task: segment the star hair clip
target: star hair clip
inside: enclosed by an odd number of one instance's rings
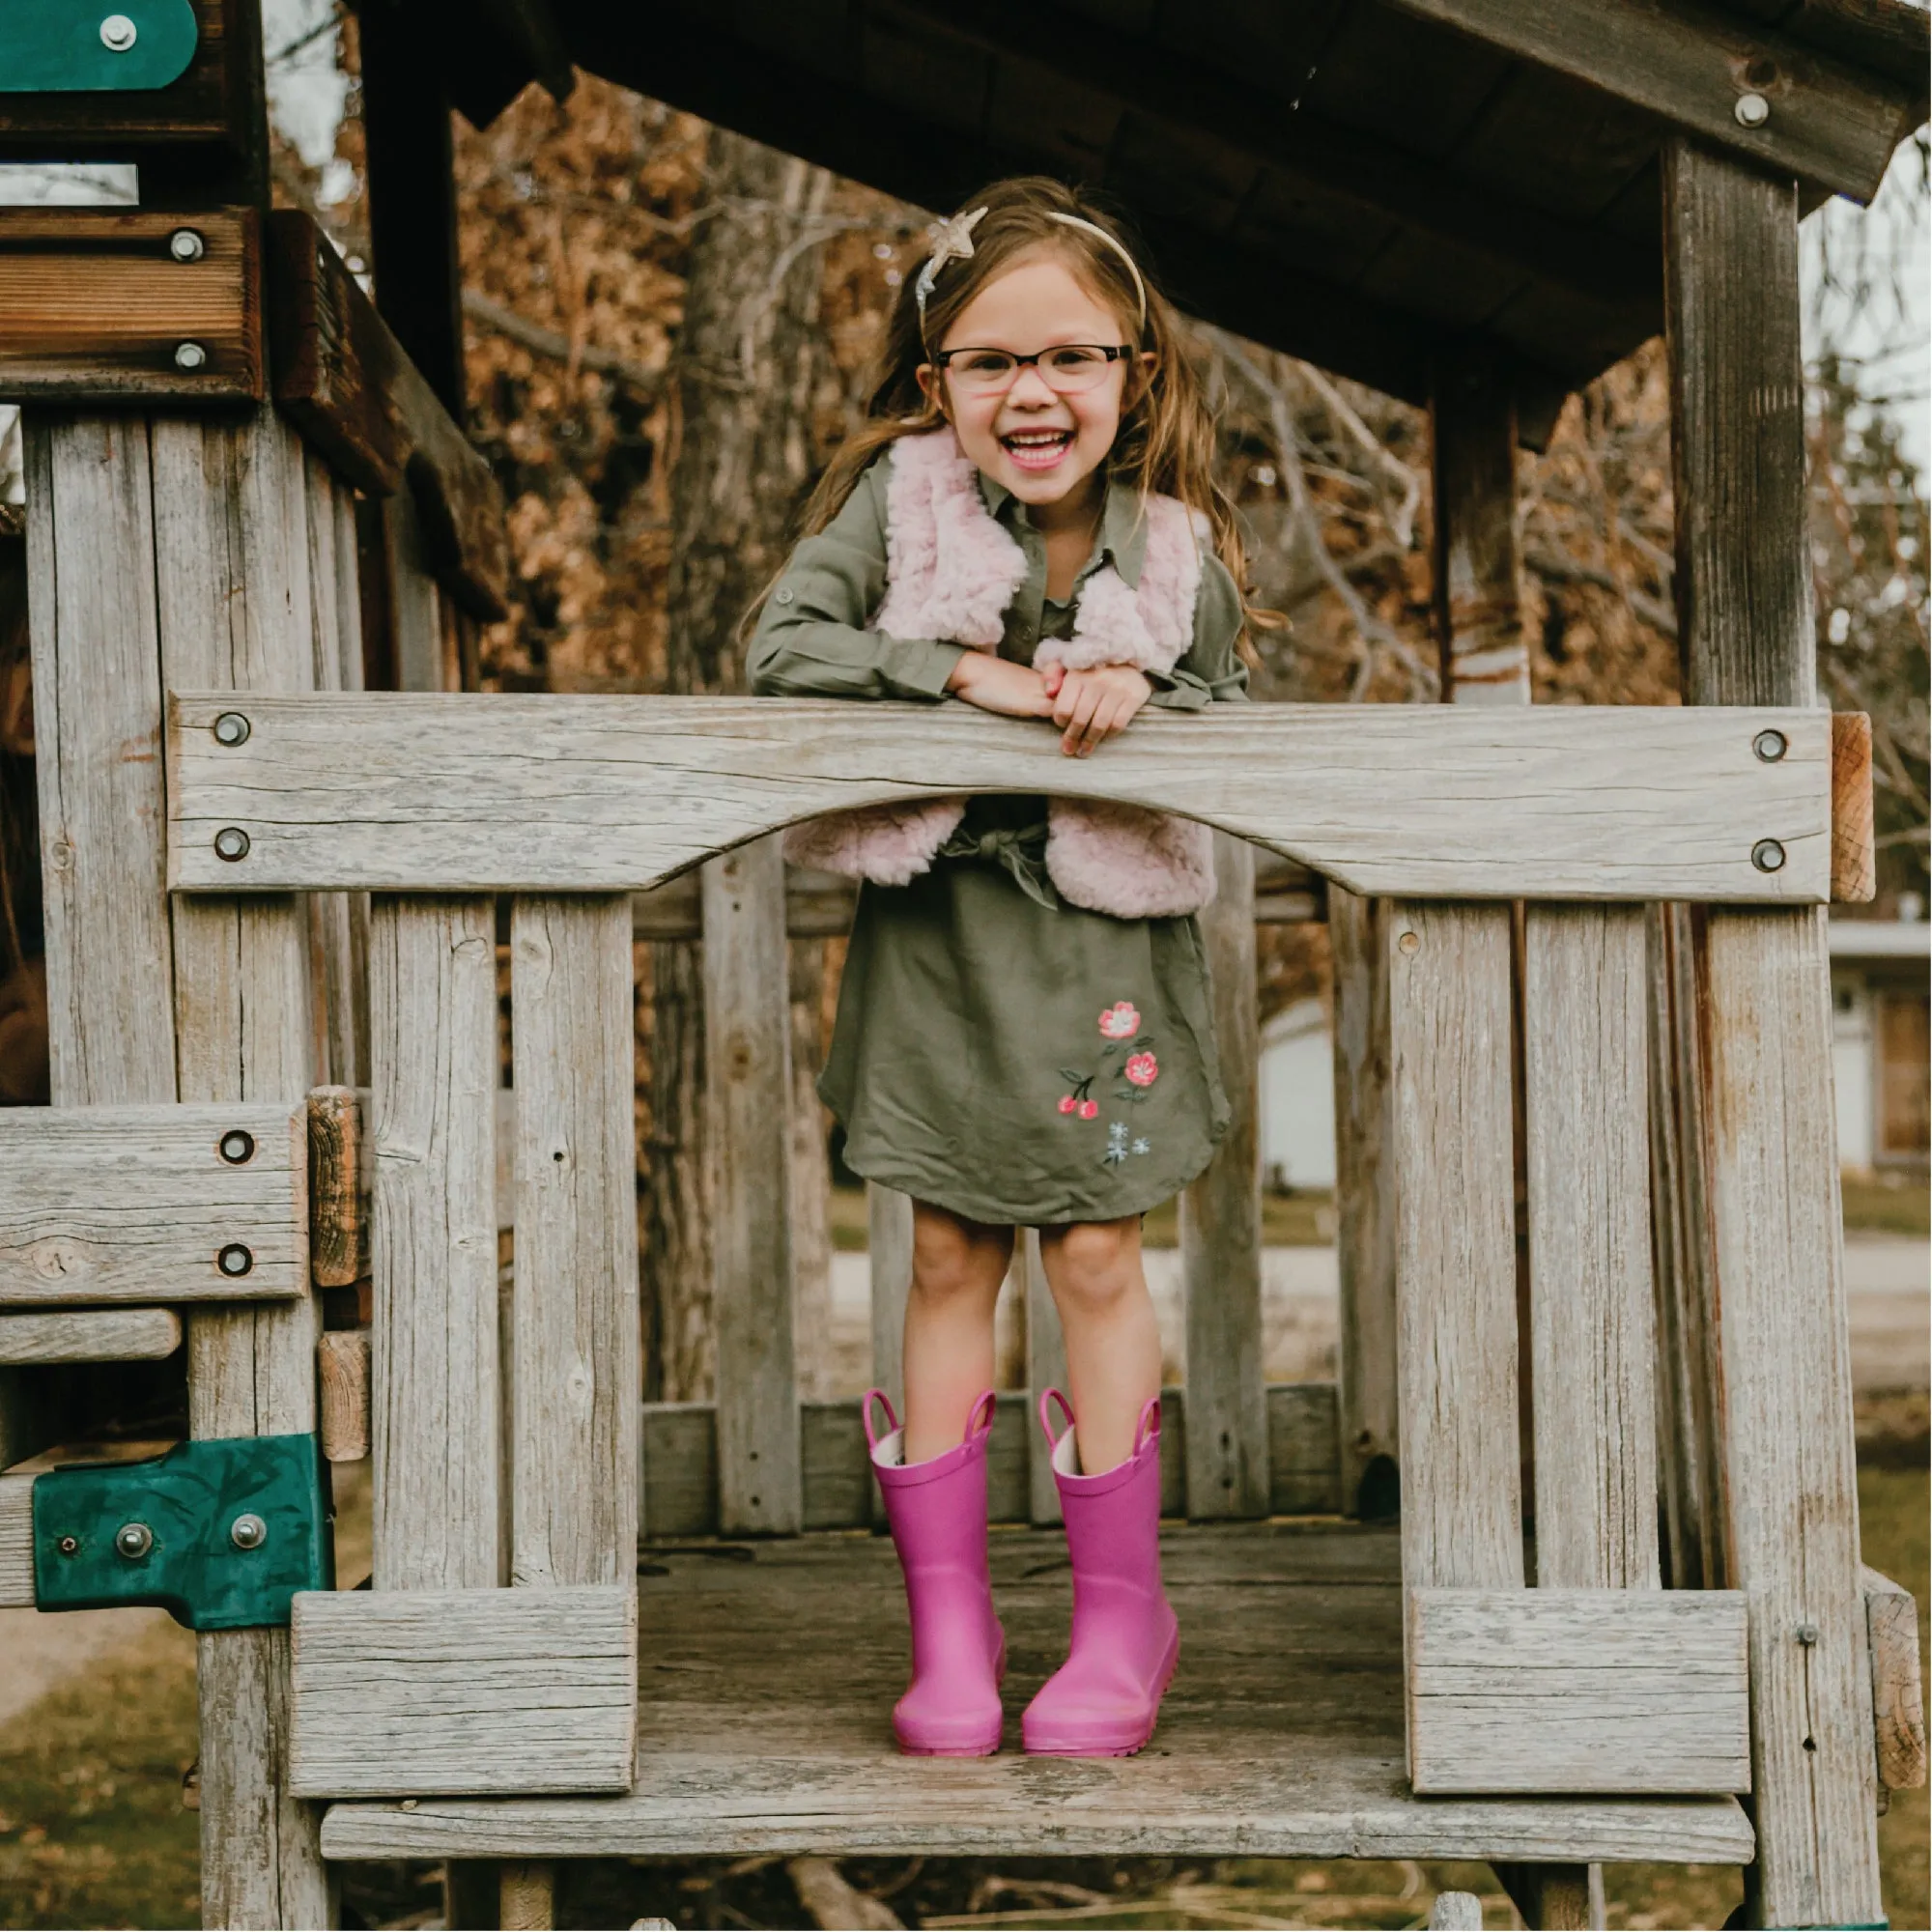
[[[962,213],[933,225],[931,249],[916,279],[913,293],[923,327],[927,303],[940,270],[952,259],[970,260],[975,252],[972,237],[973,230],[989,211],[985,205],[970,213]]]

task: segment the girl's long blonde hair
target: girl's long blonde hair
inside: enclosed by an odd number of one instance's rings
[[[1177,317],[1140,255],[1109,215],[1053,178],[1034,176],[1002,180],[967,199],[963,209],[986,211],[972,230],[973,255],[944,264],[921,318],[912,274],[900,284],[863,420],[837,451],[802,511],[800,536],[816,534],[832,523],[877,454],[898,439],[936,431],[947,419],[920,386],[917,371],[976,296],[1025,251],[1050,248],[1119,317],[1122,338],[1154,357],[1151,368],[1130,363],[1120,429],[1107,461],[1107,473],[1142,494],[1162,493],[1207,515],[1214,551],[1246,599],[1246,555],[1234,504],[1214,477],[1215,430],[1193,368],[1182,349]],[[1067,214],[1104,229],[1133,254],[1147,287],[1147,316],[1137,327],[1141,294],[1122,254],[1099,238],[1054,218]],[[748,633],[764,602],[762,595],[745,620]]]

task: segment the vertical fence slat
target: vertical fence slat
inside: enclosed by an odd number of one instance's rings
[[[516,1585],[627,1583],[635,1573],[639,1407],[640,1396],[633,1101],[632,948],[629,896],[518,897],[512,911],[512,1009],[517,1103],[512,1580]]]
[[[1537,1577],[1543,1588],[1658,1588],[1654,1305],[1650,1255],[1644,912],[1634,906],[1532,905],[1525,911],[1524,1032],[1532,1350],[1533,1354]]]
[[[373,900],[371,926],[372,1080],[375,1146],[374,1583],[381,1590],[493,1587],[500,1581],[498,1544],[499,1422],[497,1235],[494,1195],[497,1029],[493,900],[384,895]]]
[[[870,1296],[871,1372],[873,1384],[887,1393],[898,1410],[903,1410],[903,1333],[912,1268],[913,1205],[909,1196],[868,1181],[867,1185]]]
[[[1403,1461],[1402,1526],[1404,1580],[1408,1587],[1512,1588],[1523,1584],[1517,1393],[1516,1260],[1512,1120],[1511,909],[1506,905],[1395,902],[1388,916],[1394,1152],[1398,1212],[1399,1375]]]
[[[1049,1456],[1036,1414],[1039,1392],[1049,1387],[1067,1388],[1067,1374],[1064,1335],[1042,1264],[1038,1231],[1027,1228],[1016,1241],[1012,1267],[1021,1272],[1025,1297],[1029,1398],[1025,1425],[1028,1453],[1030,1514],[1035,1524],[1053,1524],[1062,1521],[1061,1506]]]
[[[1196,1519],[1254,1518],[1269,1513],[1269,1466],[1263,1354],[1257,991],[1253,845],[1223,834],[1215,835],[1217,896],[1200,916],[1211,976],[1221,1071],[1233,1117],[1210,1166],[1181,1194],[1179,1217],[1185,1328],[1185,1457],[1187,1514]]]
[[[714,1303],[721,1528],[726,1533],[797,1533],[803,1522],[802,1458],[795,1367],[789,1223],[790,1090],[783,870],[778,838],[768,838],[739,847],[702,867],[703,962],[709,1125],[715,1154]]]

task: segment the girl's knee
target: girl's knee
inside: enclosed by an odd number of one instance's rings
[[[996,1295],[1010,1257],[1012,1231],[969,1222],[950,1213],[923,1210],[915,1216],[913,1250],[913,1293],[927,1300],[949,1300],[961,1295]]]
[[[1053,1233],[1046,1245],[1050,1280],[1057,1299],[1064,1298],[1094,1312],[1103,1312],[1145,1291],[1139,1264],[1139,1226],[1136,1218],[1109,1222],[1073,1224]]]

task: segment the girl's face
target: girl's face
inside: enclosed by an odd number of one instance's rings
[[[1033,364],[1020,368],[1009,388],[992,395],[974,392],[948,372],[926,363],[918,371],[922,387],[952,422],[962,451],[973,464],[1029,505],[1073,512],[1089,509],[1099,488],[1098,473],[1119,433],[1129,357],[1113,362],[1096,387],[1067,394],[1056,393]],[[1134,332],[1050,248],[1028,250],[976,295],[952,325],[937,349],[991,348],[1024,355],[1065,345],[1119,346]]]

